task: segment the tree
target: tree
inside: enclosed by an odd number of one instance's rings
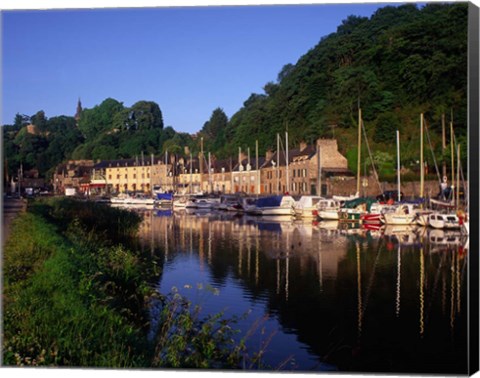
[[[22,115],[18,113],[16,113],[14,121],[14,124],[15,128],[19,129],[24,126],[30,123],[30,117],[26,115]]]
[[[391,143],[395,142],[396,138],[396,130],[400,130],[400,126],[401,126],[399,118],[393,113],[383,113],[377,118],[375,132],[373,139],[375,142],[382,143]]]
[[[213,111],[209,120],[204,125],[201,131],[202,134],[211,141],[215,141],[216,137],[226,128],[228,122],[228,118],[224,112],[222,108],[217,108]]]
[[[131,106],[131,117],[136,130],[155,129],[163,129],[163,117],[159,105],[154,102],[148,101],[140,101]]]
[[[31,117],[31,123],[36,126],[38,130],[42,132],[46,130],[47,123],[47,119],[43,110],[41,110]]]
[[[82,132],[86,139],[95,139],[99,134],[113,129],[113,119],[117,113],[123,110],[123,104],[111,98],[108,98],[99,105],[96,106],[92,109],[84,109],[81,117],[78,123],[78,127]]]
[[[292,73],[295,67],[293,64],[289,63],[283,66],[277,77],[277,82],[280,83],[289,75]]]

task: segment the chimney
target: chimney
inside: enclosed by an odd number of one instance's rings
[[[190,156],[190,151],[188,146],[185,146],[184,149],[184,154],[188,156],[189,154]]]
[[[271,159],[272,159],[274,153],[272,153],[274,152],[270,149],[266,151],[266,161],[270,160]]]
[[[300,142],[300,148],[299,146],[300,152],[304,151],[307,147],[307,143],[305,141],[301,141],[303,142]]]

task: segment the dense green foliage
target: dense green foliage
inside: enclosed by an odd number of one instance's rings
[[[226,158],[235,154],[239,147],[253,149],[258,139],[261,155],[268,148],[275,148],[276,134],[289,130],[290,146],[296,146],[301,141],[311,142],[320,137],[333,137],[338,139],[340,151],[353,159],[356,142],[357,113],[360,104],[371,150],[390,153],[394,150],[396,129],[400,130],[402,162],[408,167],[418,160],[419,152],[418,138],[420,113],[424,113],[429,126],[432,145],[438,163],[448,159],[449,152],[441,151],[441,115],[446,114],[447,126],[452,119],[457,140],[462,146],[462,165],[467,167],[467,25],[468,3],[439,4],[431,3],[423,6],[412,4],[382,7],[371,18],[350,16],[339,25],[336,32],[322,38],[317,45],[300,58],[296,64],[285,64],[275,82],[266,83],[262,94],[252,93],[239,110],[229,119],[221,108],[215,109],[196,137],[183,133],[178,133],[171,127],[164,128],[161,108],[153,102],[140,101],[129,107],[111,98],[92,108],[83,110],[77,129],[72,118],[64,117],[46,118],[42,111],[31,117],[17,115],[14,126],[4,128],[4,141],[10,174],[15,173],[21,160],[26,168],[37,166],[42,175],[64,158],[111,159],[133,157],[145,154],[181,153],[186,145],[196,154],[200,149],[200,136],[204,141],[204,151],[212,153],[219,158]],[[37,125],[40,135],[27,134],[22,126],[29,121]],[[425,153],[428,164],[433,167],[433,155]],[[356,170],[356,163],[349,158],[349,166]]]
[[[84,135],[86,140],[84,144],[78,146],[72,153],[72,159],[93,159],[98,160],[124,158],[139,156],[142,152],[146,154],[158,153],[164,141],[172,137],[172,128],[163,131],[164,126],[162,113],[158,104],[148,101],[139,101],[127,109],[123,104],[113,99],[107,99],[92,109],[87,109],[82,112],[78,126]]]
[[[53,168],[64,160],[70,157],[73,150],[84,140],[80,131],[75,125],[75,121],[73,117],[62,116],[54,117],[47,119],[43,111],[39,111],[33,117],[23,116],[17,114],[14,125],[8,126],[3,126],[3,142],[4,154],[6,161],[6,172],[11,177],[17,176],[20,165],[26,170],[37,168],[42,177],[49,176],[52,172]],[[35,128],[33,133],[29,133],[26,126],[31,123],[35,124]]]

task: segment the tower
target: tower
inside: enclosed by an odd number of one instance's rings
[[[80,97],[78,100],[77,106],[76,113],[74,117],[78,125],[78,122],[81,116],[82,111],[82,107]]]

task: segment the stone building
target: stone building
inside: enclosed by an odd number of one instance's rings
[[[205,193],[211,192],[218,193],[232,193],[232,170],[234,162],[231,160],[218,160],[214,159],[211,161],[210,172],[210,177],[208,172],[208,168],[207,166],[205,172],[202,176],[202,191]]]
[[[94,160],[71,160],[66,163],[63,163],[57,166],[54,173],[53,178],[54,193],[59,194],[64,194],[66,188],[74,188],[81,192],[85,183],[90,181],[94,165]]]
[[[265,157],[258,157],[258,168],[256,158],[251,159],[248,155],[240,154],[240,163],[238,163],[233,167],[232,174],[232,185],[233,193],[260,194],[262,193],[261,184],[261,170],[265,162]]]
[[[328,188],[325,180],[333,176],[351,176],[346,158],[338,152],[338,148],[337,141],[333,139],[318,139],[314,145],[308,145],[302,142],[298,148],[288,150],[288,175],[287,172],[285,152],[268,152],[265,163],[261,168],[261,172],[262,193],[275,194],[279,194],[288,193],[292,195],[306,195],[320,193],[323,195],[327,195]]]
[[[152,161],[147,158],[135,158],[133,159],[124,159],[103,161],[95,165],[95,178],[94,176],[90,184],[97,184],[97,180],[102,180],[103,176],[103,183],[107,189],[107,192],[114,193],[137,192],[141,192],[150,193],[152,189],[151,182]]]
[[[201,180],[203,176],[200,171],[200,159],[191,155],[187,157],[179,158],[177,163],[176,172],[176,180],[175,187],[177,193],[186,194],[192,194],[201,192],[201,186],[202,188]]]

